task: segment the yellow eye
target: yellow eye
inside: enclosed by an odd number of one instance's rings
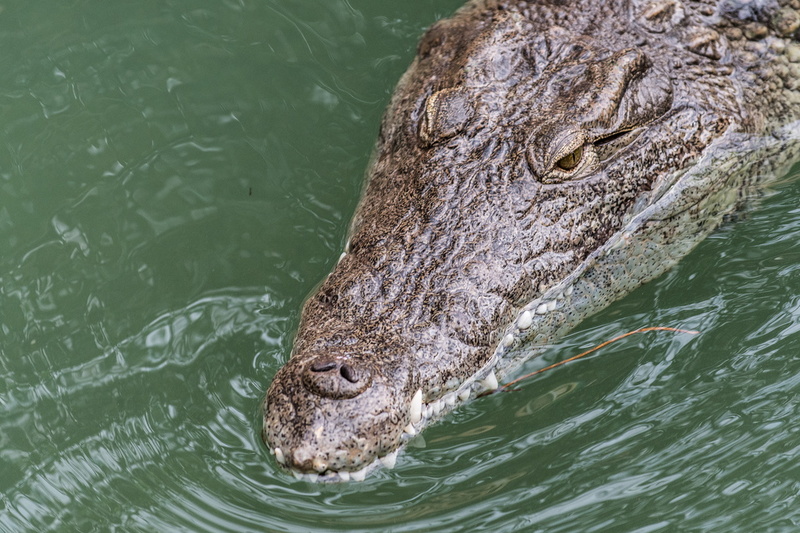
[[[580,164],[583,154],[583,146],[579,146],[576,150],[569,154],[563,157],[556,162],[556,166],[560,169],[564,171],[569,171],[573,170]]]

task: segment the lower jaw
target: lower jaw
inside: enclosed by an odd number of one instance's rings
[[[312,473],[302,472],[289,468],[292,475],[299,480],[317,483],[332,483],[356,481],[362,481],[366,478],[367,474],[383,466],[390,469],[394,467],[399,452],[405,443],[392,452],[382,457],[375,459],[370,463],[358,470],[352,471],[325,471],[321,473]]]

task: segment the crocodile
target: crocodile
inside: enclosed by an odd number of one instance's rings
[[[408,440],[456,406],[484,392],[587,317],[669,269],[770,178],[787,170],[800,154],[800,0],[544,0],[534,1],[472,0],[450,17],[436,22],[421,37],[414,60],[397,85],[383,119],[361,199],[353,218],[346,247],[334,269],[305,303],[290,359],[276,373],[264,400],[263,438],[275,460],[300,478],[315,481],[362,480],[374,468],[393,465]]]

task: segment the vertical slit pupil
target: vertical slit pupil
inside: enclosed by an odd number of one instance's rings
[[[564,157],[558,160],[556,164],[560,169],[568,171],[572,170],[578,166],[581,160],[583,152],[583,146],[579,146],[576,150]]]

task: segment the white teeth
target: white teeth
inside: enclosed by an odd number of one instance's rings
[[[505,347],[509,347],[513,345],[515,339],[513,335],[510,333],[503,338],[503,344]]]
[[[342,481],[346,481],[345,482],[350,480],[351,476],[350,472],[345,471],[341,471],[337,473]]]
[[[537,307],[535,313],[541,315],[546,314],[548,310],[548,305],[547,303],[543,303],[538,306]]]
[[[454,406],[456,403],[456,397],[455,393],[448,393],[444,398],[444,403],[449,406]]]
[[[422,414],[422,391],[420,388],[415,394],[412,399],[410,409],[410,421],[413,425],[417,423],[421,420]]]
[[[283,464],[281,465],[285,464],[285,458],[283,453],[281,449],[279,448],[275,448],[274,451],[275,457],[278,463]]]
[[[319,475],[317,474],[307,474],[308,480],[311,482],[317,482]]]
[[[570,296],[572,295],[574,290],[574,286],[570,285],[564,292],[564,293],[566,296]]]
[[[422,417],[426,418],[426,419],[431,417],[433,410],[432,405],[428,404],[423,407],[422,412]]]
[[[553,300],[549,302],[547,302],[547,310],[549,311],[553,311],[556,307],[556,302],[557,301]]]
[[[412,424],[408,424],[404,429],[403,431],[409,435],[412,436],[416,435],[416,431]]]
[[[488,390],[494,390],[498,388],[499,384],[496,375],[493,369],[488,376],[481,381],[484,387]]]
[[[344,252],[342,252],[338,260],[338,262],[342,262],[340,261],[345,258],[347,254]]]
[[[458,394],[459,399],[462,401],[466,401],[469,399],[471,392],[469,388],[466,388]]]
[[[293,470],[291,472],[294,478],[298,480],[302,480],[303,478],[303,474],[300,472]]]
[[[380,460],[385,467],[389,469],[393,469],[396,463],[398,453],[395,451],[390,453],[385,456],[380,458]]]
[[[350,473],[351,479],[354,481],[359,481],[357,482],[364,481],[364,480],[366,476],[366,468],[353,472]]]
[[[444,406],[443,407],[443,402],[440,400],[433,403],[433,413],[438,416],[442,411]]]
[[[532,323],[532,316],[530,311],[524,311],[520,316],[517,321],[517,327],[520,329],[526,329],[530,327]]]

